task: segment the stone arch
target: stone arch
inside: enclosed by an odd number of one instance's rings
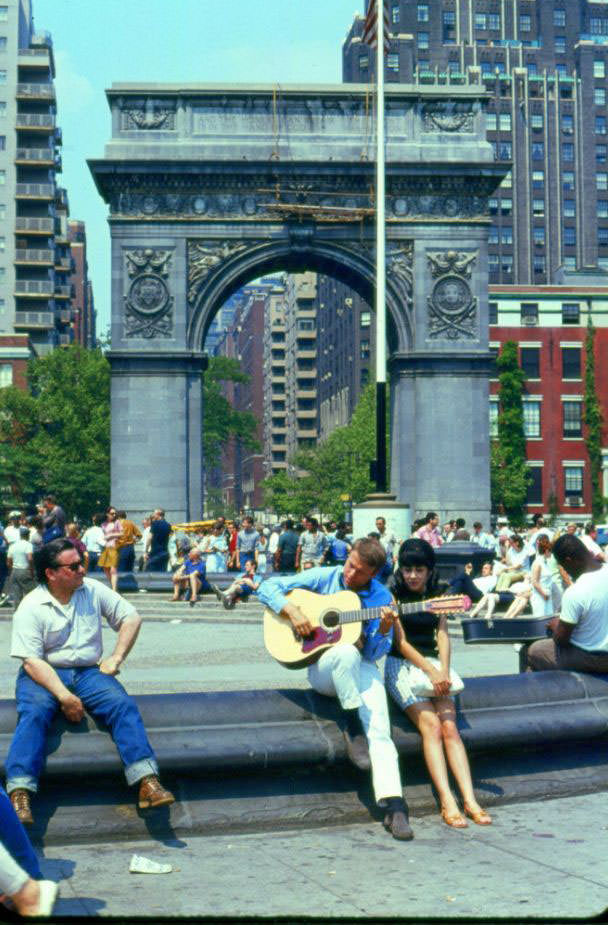
[[[279,270],[294,272],[309,270],[320,272],[347,284],[373,305],[373,282],[375,277],[374,250],[370,244],[340,243],[308,239],[303,235],[292,234],[289,239],[262,243],[226,242],[211,241],[207,238],[193,238],[188,240],[188,297],[190,312],[187,334],[187,343],[190,350],[201,350],[208,329],[219,307],[238,289],[252,280]],[[404,240],[387,245],[387,271],[386,298],[389,346],[391,353],[406,352],[412,345],[412,244]]]

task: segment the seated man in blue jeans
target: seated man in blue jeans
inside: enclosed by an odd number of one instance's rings
[[[118,594],[95,580],[84,577],[84,568],[77,549],[69,539],[59,538],[44,545],[34,557],[39,586],[24,597],[13,617],[11,656],[22,660],[16,683],[18,721],[6,761],[7,790],[16,813],[22,824],[33,824],[29,795],[38,790],[38,780],[44,766],[48,730],[59,709],[70,722],[78,723],[87,711],[108,728],[123,763],[128,784],[139,784],[138,806],[143,809],[174,803],[174,796],[162,787],[158,778],[158,767],[137,706],[114,676],[136,641],[142,620],[135,609]],[[118,635],[113,654],[102,660],[102,615]]]

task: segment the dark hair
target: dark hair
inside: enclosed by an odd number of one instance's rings
[[[546,551],[551,549],[551,542],[545,534],[541,534],[537,541],[536,546],[537,550],[540,554],[544,554]]]
[[[518,549],[522,549],[524,545],[524,541],[520,535],[519,534],[515,534],[509,539],[516,545]]]
[[[56,498],[55,496],[51,494],[47,494],[43,499],[43,501],[47,501],[53,504],[56,504]]]
[[[294,524],[293,519],[289,518],[285,520],[284,525],[287,530],[293,530]]]
[[[58,562],[58,558],[60,554],[67,550],[77,550],[73,541],[64,537],[61,537],[50,541],[42,546],[39,550],[34,553],[34,565],[37,579],[39,583],[47,584],[46,569],[53,569],[59,567]]]
[[[372,531],[366,535],[370,538],[372,538],[378,540],[380,539],[380,533],[376,531]]]
[[[380,542],[376,539],[369,537],[357,539],[353,545],[352,549],[357,553],[364,563],[373,568],[377,572],[386,564],[386,551]]]
[[[477,521],[473,523],[473,527],[476,528],[482,528],[482,523],[478,521]]]
[[[122,509],[120,510],[116,509],[116,514],[118,518],[125,519],[127,516],[126,511]]]
[[[317,519],[313,517],[308,517],[307,520],[311,526],[312,530],[314,531],[318,530],[319,525]]]
[[[582,562],[586,560],[589,554],[586,546],[579,538],[571,534],[564,534],[557,539],[553,545],[553,553],[559,564],[563,566],[566,559],[575,560]]]
[[[410,538],[401,544],[398,554],[398,567],[389,580],[388,586],[397,600],[406,599],[411,593],[408,585],[401,572],[401,568],[410,565],[422,565],[428,567],[430,572],[424,593],[430,595],[436,592],[438,577],[435,567],[436,558],[433,548],[427,541],[417,538]]]
[[[92,523],[97,526],[104,522],[104,516],[105,516],[102,512],[98,512],[93,514],[92,519]]]
[[[585,525],[585,533],[586,535],[590,535],[596,528],[595,524],[591,522],[590,522]]]
[[[432,511],[428,511],[426,515],[425,514],[424,523],[429,523],[430,521],[438,516],[436,512]]]
[[[461,529],[465,527],[466,526],[466,522],[464,518],[458,518],[456,521],[456,527],[457,529]]]

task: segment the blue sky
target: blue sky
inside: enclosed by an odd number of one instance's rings
[[[99,318],[99,332],[105,331],[110,319],[110,247],[105,205],[96,192],[85,159],[101,156],[110,132],[110,119],[104,90],[114,82],[131,81],[169,82],[304,83],[341,82],[341,46],[356,12],[363,13],[364,0],[193,0],[32,0],[36,30],[50,30],[54,45],[59,122],[63,130],[63,174],[60,181],[68,190],[71,216],[86,221],[89,253],[89,266]]]

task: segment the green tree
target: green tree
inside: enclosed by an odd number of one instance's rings
[[[585,344],[585,385],[584,408],[585,441],[590,463],[592,494],[592,518],[597,521],[602,519],[604,511],[604,498],[601,490],[602,456],[601,452],[603,415],[596,389],[595,376],[595,329],[593,324],[591,312],[589,310]]]
[[[31,361],[28,370],[30,394],[11,388],[0,390],[0,472],[4,484],[10,487],[14,502],[33,501],[48,492],[56,494],[69,516],[89,517],[92,512],[109,503],[110,472],[110,374],[108,362],[100,350],[88,350],[76,344]]]
[[[524,508],[530,476],[526,462],[526,445],[523,414],[523,397],[525,375],[518,363],[517,344],[512,341],[506,341],[496,361],[499,373],[499,393],[498,438],[491,446],[491,493],[493,505],[498,509],[502,507],[513,523],[524,523]]]
[[[223,450],[231,438],[239,439],[248,450],[260,450],[260,445],[256,435],[258,422],[253,414],[236,410],[222,392],[222,383],[248,384],[250,377],[242,372],[237,359],[218,356],[210,358],[207,370],[203,373],[203,398],[204,402],[203,439],[203,454],[206,472],[210,472],[220,464]]]

